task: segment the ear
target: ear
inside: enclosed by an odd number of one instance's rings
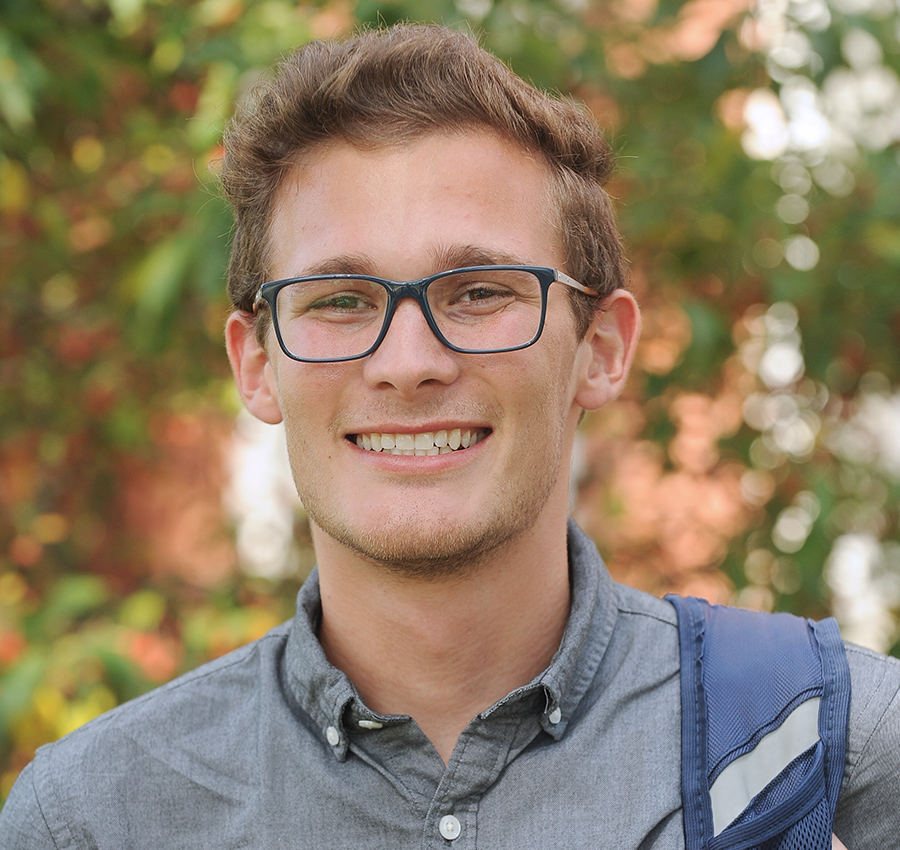
[[[585,410],[598,409],[614,399],[623,389],[633,361],[641,328],[640,310],[634,297],[627,290],[617,289],[601,302],[581,345],[580,355],[583,359],[579,369],[578,383],[574,401]]]
[[[252,314],[235,310],[228,318],[225,330],[226,348],[240,396],[250,412],[259,419],[269,424],[277,424],[283,420],[273,372],[266,350],[259,344]]]

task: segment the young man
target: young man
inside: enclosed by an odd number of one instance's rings
[[[635,301],[625,288],[622,258],[604,183],[611,165],[608,147],[584,111],[536,92],[462,35],[435,28],[407,27],[305,48],[291,57],[236,120],[227,139],[222,182],[237,214],[229,288],[235,307],[225,334],[240,393],[251,412],[268,423],[284,422],[294,480],[311,522],[319,566],[301,590],[296,618],[267,637],[105,716],[42,751],[20,778],[0,818],[3,848],[559,847],[684,848],[686,844],[682,797],[682,704],[678,620],[671,604],[613,584],[592,544],[567,518],[568,472],[574,432],[581,415],[612,400],[626,380],[641,323]],[[853,648],[848,653],[854,688],[837,831],[850,848],[893,847],[899,824],[893,800],[898,758],[900,665]]]

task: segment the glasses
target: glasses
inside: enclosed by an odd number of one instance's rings
[[[416,300],[432,332],[447,348],[460,353],[499,353],[523,349],[538,341],[544,326],[549,286],[556,281],[592,297],[599,294],[556,269],[535,266],[491,265],[459,268],[412,281],[398,282],[366,275],[347,274],[315,275],[263,283],[254,299],[253,310],[255,314],[263,303],[269,305],[279,346],[289,358],[304,362],[338,362],[362,358],[372,353],[383,341],[398,303],[405,297]]]

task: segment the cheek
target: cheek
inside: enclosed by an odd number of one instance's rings
[[[573,410],[574,392],[573,365],[570,353],[556,339],[546,348],[555,355],[551,358],[533,359],[519,366],[516,383],[516,413],[523,423],[522,427],[540,443],[560,439],[567,427]]]
[[[544,369],[546,390],[549,400],[567,405],[572,403],[577,383],[579,346],[575,338],[574,329],[567,324],[548,338],[548,360]]]
[[[277,372],[273,377],[286,420],[293,420],[297,422],[326,419],[338,409],[342,398],[348,394],[351,380],[347,364],[307,364],[281,358]]]

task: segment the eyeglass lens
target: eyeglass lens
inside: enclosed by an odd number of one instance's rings
[[[540,281],[533,273],[521,270],[492,269],[487,271],[453,273],[437,278],[428,285],[426,297],[434,320],[441,333],[451,345],[473,352],[488,352],[529,344],[537,334],[540,326],[543,296]],[[276,306],[277,320],[285,346],[295,356],[312,360],[359,356],[374,345],[383,327],[389,298],[387,289],[378,283],[359,278],[345,278],[293,282],[278,291]]]

